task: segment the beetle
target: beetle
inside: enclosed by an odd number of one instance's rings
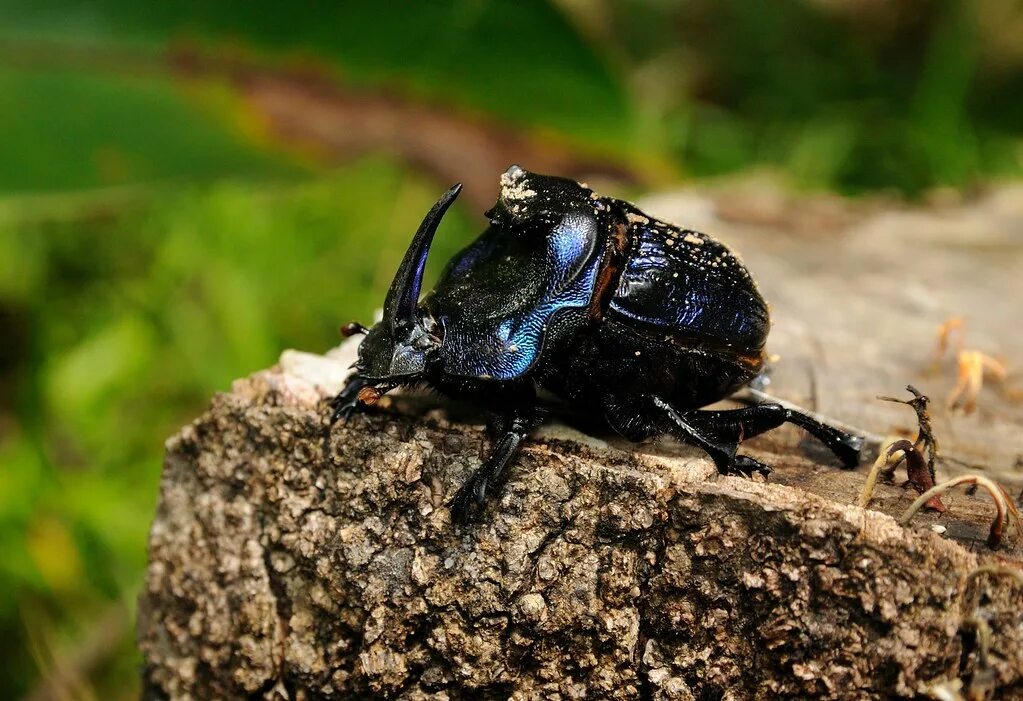
[[[787,423],[802,427],[826,445],[848,469],[858,464],[862,438],[831,427],[804,413],[772,403],[722,410],[703,409],[749,383],[762,371],[770,322],[768,308],[748,270],[729,249],[706,234],[662,222],[623,200],[600,196],[587,186],[566,178],[532,173],[514,165],[501,176],[499,199],[487,213],[487,230],[448,263],[434,289],[419,300],[426,258],[440,221],[460,191],[460,184],[449,189],[426,215],[403,258],[385,298],[382,319],[369,330],[354,321],[342,330],[346,335],[364,333],[353,375],[332,401],[332,423],[376,402],[386,391],[402,385],[426,385],[447,396],[471,399],[494,416],[495,441],[490,455],[460,489],[451,503],[453,517],[465,520],[478,512],[491,488],[529,433],[543,421],[536,393],[543,389],[583,416],[601,421],[633,442],[665,433],[705,450],[721,473],[769,473],[769,467],[736,451],[741,441]]]

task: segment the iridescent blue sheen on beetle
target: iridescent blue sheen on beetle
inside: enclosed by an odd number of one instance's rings
[[[664,432],[705,449],[722,473],[769,472],[768,467],[735,451],[741,441],[787,422],[803,427],[827,445],[848,468],[856,465],[863,440],[774,403],[718,412],[700,409],[742,388],[762,370],[770,321],[767,307],[747,269],[729,249],[706,234],[677,227],[648,216],[627,202],[602,196],[570,179],[534,174],[513,165],[502,177],[499,201],[487,213],[490,227],[447,264],[436,286],[420,300],[423,269],[436,228],[461,187],[452,187],[427,215],[407,251],[385,299],[383,319],[370,329],[361,346],[354,374],[332,403],[334,420],[345,417],[400,384],[426,384],[445,394],[474,400],[492,416],[496,439],[491,455],[455,496],[451,506],[457,518],[474,514],[523,439],[541,421],[536,392],[543,389],[559,398],[574,414],[600,421],[635,442]],[[363,331],[357,323],[345,328]]]

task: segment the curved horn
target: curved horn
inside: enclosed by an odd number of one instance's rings
[[[422,278],[429,249],[438,226],[446,211],[462,189],[462,185],[458,183],[445,192],[426,215],[407,250],[385,298],[383,320],[393,330],[406,324],[414,324],[416,320],[416,307],[421,289]]]

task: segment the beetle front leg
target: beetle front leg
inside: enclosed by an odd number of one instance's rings
[[[456,521],[465,522],[471,521],[484,504],[488,488],[495,483],[504,469],[518,451],[521,443],[536,425],[539,417],[534,410],[513,412],[505,418],[505,426],[486,461],[480,466],[460,488],[451,503],[452,518]]]
[[[330,401],[330,405],[333,410],[330,422],[330,426],[342,418],[346,420],[355,412],[361,409],[363,404],[360,400],[360,394],[366,388],[370,387],[374,384],[359,375],[353,375],[348,379],[344,388],[334,397]]]

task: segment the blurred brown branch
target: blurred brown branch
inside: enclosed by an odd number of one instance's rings
[[[636,182],[641,180],[639,173],[611,159],[577,152],[567,139],[537,135],[447,106],[432,105],[381,91],[352,90],[316,67],[268,68],[244,59],[217,56],[179,47],[168,58],[176,74],[201,79],[217,77],[236,87],[244,101],[264,120],[271,135],[284,143],[304,147],[328,159],[341,161],[374,151],[387,151],[425,171],[443,183],[464,181],[464,195],[474,209],[486,209],[497,196],[496,175],[515,162],[531,169],[585,179],[592,177]]]
[[[0,63],[25,68],[74,67],[140,76],[163,74],[190,81],[215,81],[232,87],[274,143],[328,162],[342,162],[371,152],[387,152],[445,183],[464,181],[464,196],[474,210],[486,209],[496,198],[497,175],[512,164],[576,178],[650,184],[639,170],[612,156],[585,152],[567,135],[533,133],[451,105],[431,104],[393,91],[354,89],[325,67],[308,63],[274,64],[249,54],[205,51],[182,43],[163,53],[47,42],[4,41],[0,43]]]

